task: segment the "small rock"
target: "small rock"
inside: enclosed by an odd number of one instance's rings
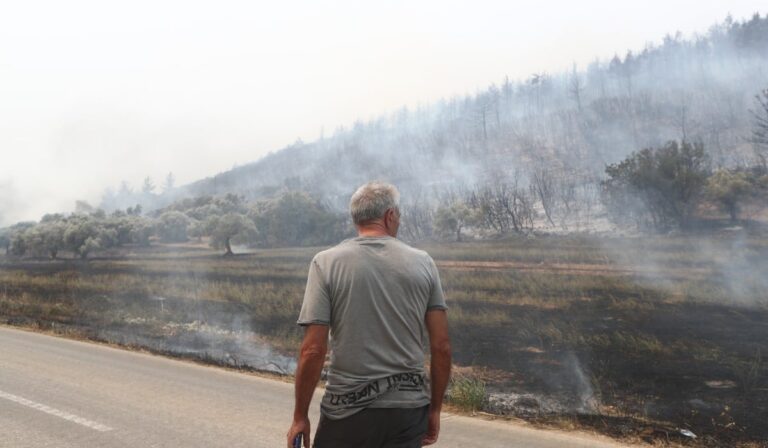
[[[736,387],[736,382],[729,380],[712,380],[710,381],[705,381],[705,385],[711,388],[718,389],[728,389]]]
[[[680,429],[679,431],[681,435],[685,436],[686,437],[694,439],[698,437],[695,434],[689,430],[685,429]]]

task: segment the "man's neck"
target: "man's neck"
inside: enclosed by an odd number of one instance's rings
[[[358,235],[360,237],[376,237],[391,236],[383,225],[376,223],[371,224],[357,227]]]
[[[371,230],[358,230],[358,236],[361,237],[379,237],[390,236],[387,232],[383,231]]]

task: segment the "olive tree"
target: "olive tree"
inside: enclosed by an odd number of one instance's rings
[[[67,221],[64,233],[64,243],[65,247],[83,259],[87,258],[87,255],[93,251],[103,247],[101,237],[103,234],[102,230],[95,219],[86,215],[73,215]]]
[[[64,236],[66,229],[66,223],[62,220],[43,222],[34,228],[28,231],[37,235],[36,242],[30,242],[30,246],[35,248],[38,253],[45,253],[52,259],[57,259],[59,251],[65,248]]]
[[[330,210],[304,192],[288,192],[275,199],[267,201],[262,201],[252,206],[249,215],[259,229],[259,241],[266,246],[293,246],[326,244],[336,242],[347,232],[345,217]]]
[[[224,248],[226,257],[233,254],[231,243],[240,244],[252,242],[257,233],[256,227],[253,222],[245,215],[234,213],[229,213],[220,218],[214,216],[209,223],[210,234],[211,238],[211,245],[216,249]]]
[[[182,242],[187,241],[188,237],[187,230],[192,221],[187,215],[179,211],[168,211],[161,215],[157,224],[157,228],[158,234],[163,241],[170,242]]]
[[[114,240],[113,245],[120,246],[133,243],[145,246],[149,245],[150,238],[156,229],[156,223],[152,219],[145,217],[122,213],[113,213],[109,218],[105,218],[102,224],[105,229],[105,237],[112,237],[112,231],[114,231]]]
[[[27,250],[27,244],[25,236],[26,231],[37,226],[36,222],[32,221],[26,221],[17,223],[8,228],[8,236],[9,244],[6,248],[6,252],[18,256],[24,255]]]
[[[141,246],[149,246],[151,236],[156,232],[157,224],[154,220],[147,218],[135,218],[131,220],[130,231],[130,241]]]
[[[439,206],[435,214],[434,224],[437,232],[443,235],[454,235],[458,243],[462,240],[462,231],[465,227],[473,225],[480,221],[477,210],[470,208],[467,204],[462,201],[456,201],[446,206]]]

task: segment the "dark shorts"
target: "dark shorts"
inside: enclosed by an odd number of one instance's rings
[[[428,430],[428,412],[429,406],[418,408],[367,408],[349,417],[338,420],[331,420],[321,415],[313,446],[319,448],[420,448],[422,440]]]

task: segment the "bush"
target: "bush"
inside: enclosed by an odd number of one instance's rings
[[[451,381],[449,392],[449,402],[463,410],[473,412],[482,408],[486,402],[487,396],[485,382],[477,378],[465,377],[454,377]]]
[[[157,231],[162,240],[168,242],[184,242],[188,240],[187,229],[191,223],[191,219],[181,212],[177,211],[170,211],[162,214],[159,219]]]
[[[747,173],[738,171],[721,169],[708,178],[705,191],[708,198],[713,201],[723,210],[727,212],[732,222],[737,221],[741,203],[750,198],[755,190]]]
[[[688,228],[691,224],[698,200],[702,195],[709,172],[709,160],[701,143],[693,144],[684,141],[680,143],[672,141],[659,148],[649,148],[633,153],[624,161],[606,167],[606,174],[610,177],[602,183],[604,202],[614,221],[620,224],[635,224],[638,228],[647,227],[662,231],[678,228]]]
[[[343,239],[346,233],[346,217],[333,212],[315,199],[303,192],[288,192],[275,199],[254,204],[249,213],[259,231],[259,239],[261,244],[268,247],[321,245],[334,244]]]

